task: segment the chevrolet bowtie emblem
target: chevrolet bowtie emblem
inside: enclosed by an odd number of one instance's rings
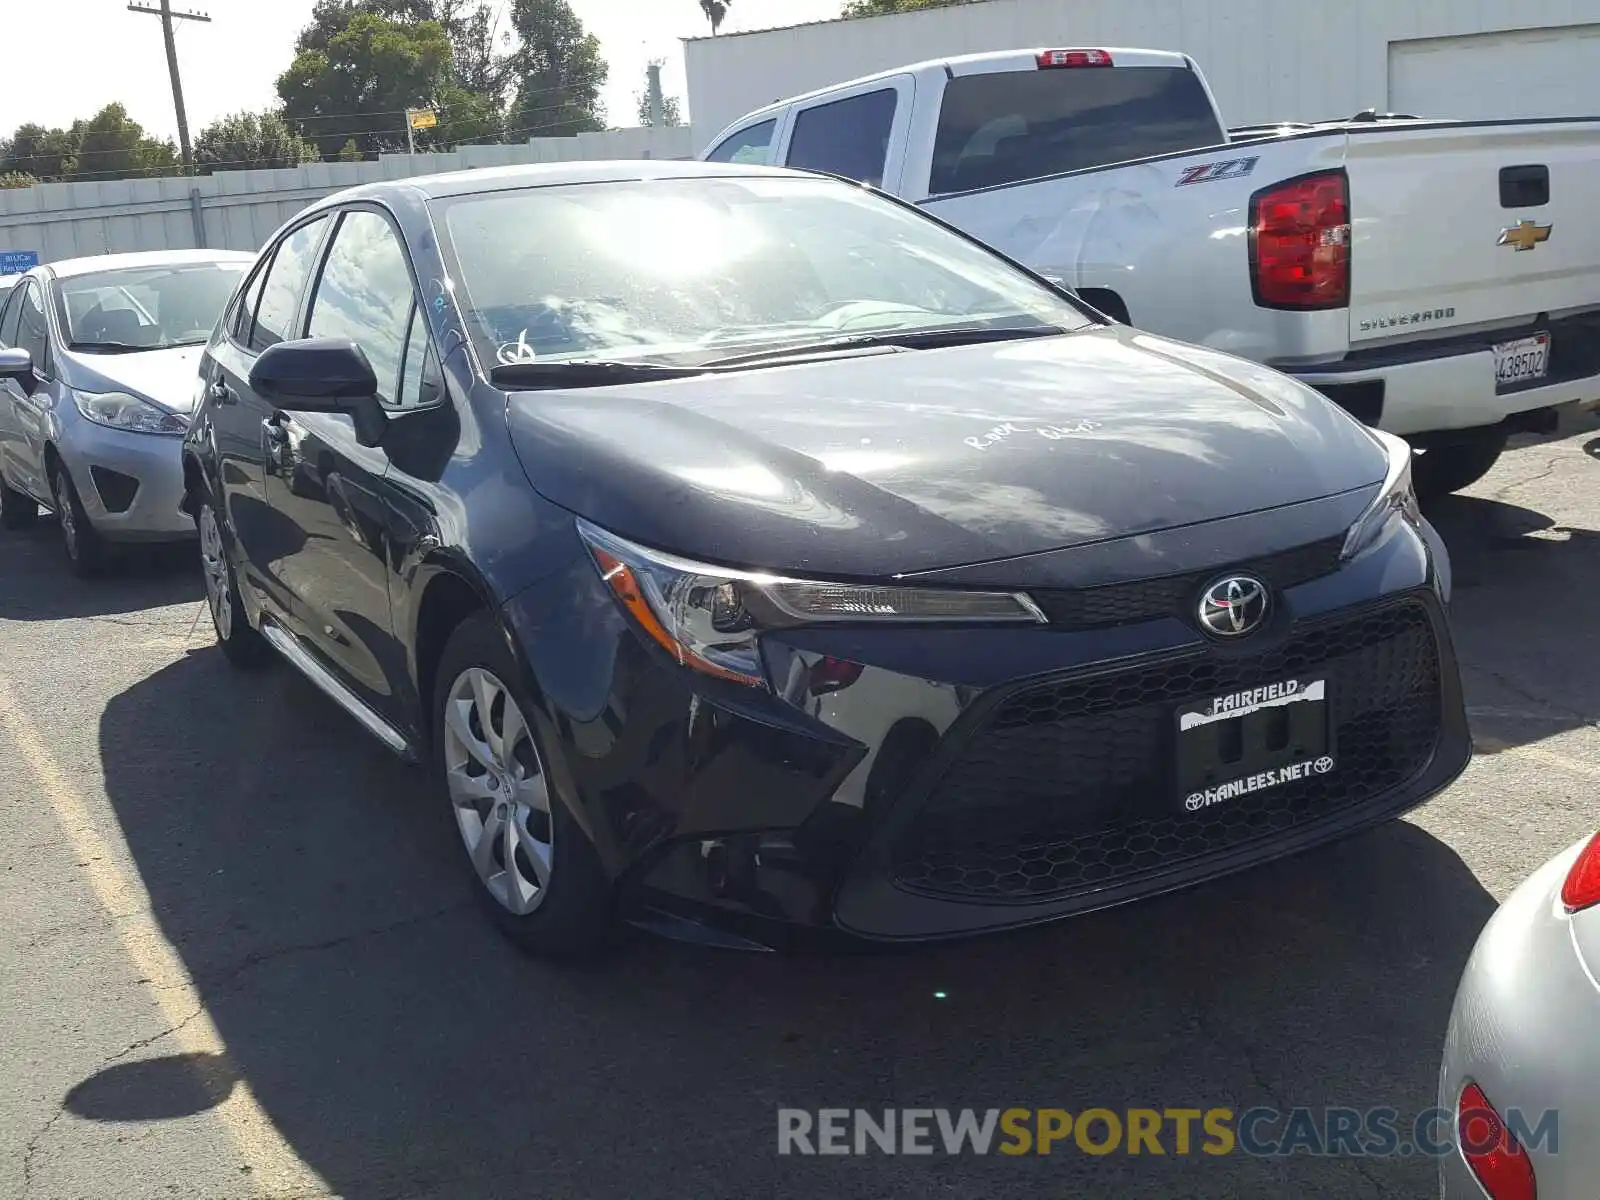
[[[1501,230],[1497,242],[1499,246],[1511,246],[1518,252],[1529,251],[1550,238],[1553,225],[1540,225],[1533,221],[1524,219],[1518,224]]]

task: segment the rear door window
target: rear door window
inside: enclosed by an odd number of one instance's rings
[[[296,229],[281,243],[267,272],[248,344],[252,350],[261,351],[279,342],[295,338],[294,324],[318,246],[327,223],[327,216],[322,216]]]
[[[789,167],[828,172],[875,186],[882,184],[899,96],[895,88],[886,88],[802,110],[797,114],[786,160]]]
[[[0,312],[0,346],[14,346],[21,304],[20,299],[23,284],[14,285],[4,293],[0,293],[3,298],[3,312]]]
[[[971,190],[1219,144],[1227,139],[1197,73],[1180,67],[1100,67],[1055,69],[960,76],[947,82],[937,131],[929,191],[934,194]]]
[[[739,131],[726,138],[706,155],[707,162],[764,164],[768,162],[771,144],[776,128],[776,117]]]

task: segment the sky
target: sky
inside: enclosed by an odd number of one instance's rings
[[[158,17],[127,12],[127,0],[2,0],[5,43],[28,48],[26,53],[7,56],[5,97],[0,102],[0,137],[27,121],[61,127],[114,101],[123,102],[132,118],[158,136],[176,138],[176,124]],[[314,0],[173,0],[174,10],[204,11],[212,23],[176,22],[178,54],[191,134],[227,113],[264,108],[276,101],[275,78],[291,61],[294,37],[307,20]],[[604,95],[609,123],[621,126],[636,124],[636,94],[643,89],[647,65],[654,58],[666,59],[662,82],[668,95],[686,96],[680,39],[710,33],[697,0],[571,0],[586,28],[599,37],[612,72]],[[735,32],[837,17],[841,0],[732,0],[722,32]]]

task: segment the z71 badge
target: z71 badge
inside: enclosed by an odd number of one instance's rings
[[[1242,178],[1252,174],[1259,160],[1258,156],[1218,161],[1186,168],[1180,175],[1174,187],[1182,187],[1195,184]]]

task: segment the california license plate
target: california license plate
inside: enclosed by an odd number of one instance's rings
[[[1286,679],[1180,704],[1176,713],[1178,799],[1182,808],[1192,814],[1256,793],[1324,775],[1336,769],[1328,722],[1328,686],[1325,679]]]
[[[1548,370],[1551,339],[1549,333],[1541,333],[1509,342],[1497,344],[1493,347],[1497,389],[1503,389],[1546,377]]]

